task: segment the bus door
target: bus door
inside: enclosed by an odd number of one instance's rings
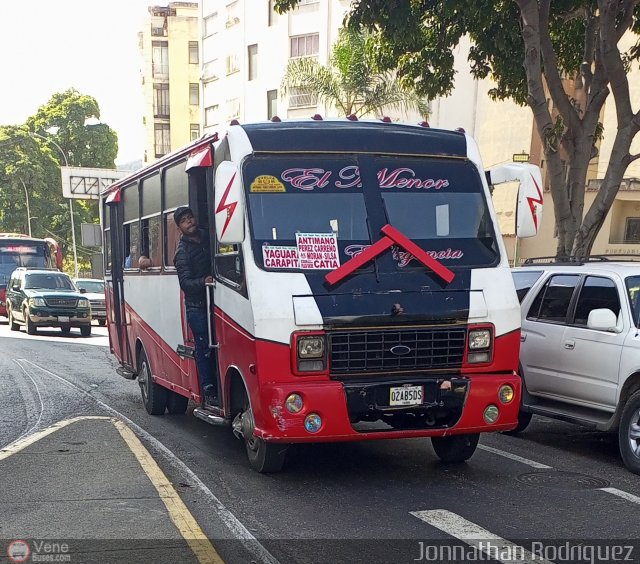
[[[119,227],[122,223],[123,210],[120,201],[120,190],[108,195],[104,209],[105,241],[104,245],[105,253],[105,272],[110,272],[110,276],[105,276],[105,289],[107,302],[109,309],[107,318],[111,345],[116,356],[124,366],[133,372],[137,371],[129,343],[128,330],[130,323],[125,308],[125,303],[123,273],[124,260],[123,251],[124,247],[123,234]]]

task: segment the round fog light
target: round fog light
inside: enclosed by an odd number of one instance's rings
[[[499,414],[499,410],[497,406],[493,405],[489,405],[485,410],[483,416],[486,423],[491,424],[495,423],[498,418]]]
[[[304,405],[302,397],[296,393],[291,393],[286,399],[285,404],[286,408],[289,412],[293,414],[297,413],[301,411]]]
[[[320,430],[322,423],[321,417],[317,414],[314,413],[307,415],[304,422],[305,428],[309,433],[315,433]]]
[[[498,395],[501,403],[506,404],[510,403],[513,399],[515,394],[513,387],[507,384],[500,386]]]

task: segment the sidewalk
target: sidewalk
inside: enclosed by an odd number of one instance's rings
[[[146,451],[135,438],[124,440],[131,432],[126,428],[124,438],[111,419],[81,419],[43,437],[15,453],[0,451],[0,562],[34,562],[41,561],[82,563],[141,562],[170,563],[221,562],[207,540],[188,540],[190,531],[201,531],[182,503]],[[24,540],[28,546],[18,543],[8,547],[14,540]]]

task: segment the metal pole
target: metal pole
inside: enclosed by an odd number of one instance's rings
[[[22,179],[20,179],[21,182],[23,186],[25,192],[26,202],[27,215],[28,225],[28,232],[30,238],[32,236],[31,223],[30,208],[28,192],[26,185]]]
[[[72,241],[74,261],[74,266],[75,278],[78,278],[78,268],[77,251],[75,229],[74,217],[73,212],[72,200],[73,199],[69,198],[69,204],[71,224],[72,236]],[[32,134],[44,140],[52,143],[59,150],[63,157],[66,166],[68,169],[69,165],[68,160],[66,154],[57,142],[51,138],[34,132],[29,132]]]

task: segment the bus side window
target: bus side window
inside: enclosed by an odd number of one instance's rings
[[[140,253],[142,257],[147,257],[150,261],[150,267],[159,267],[162,263],[162,250],[160,236],[160,215],[142,220],[141,241]]]
[[[243,260],[239,245],[224,245],[216,242],[215,264],[214,266],[216,277],[224,281],[228,281],[232,283],[231,285],[237,289],[244,288],[244,275]]]
[[[164,263],[166,267],[174,267],[174,256],[180,240],[181,234],[173,218],[174,212],[172,211],[164,214],[164,223],[165,227],[164,232]]]
[[[139,236],[139,223],[135,221],[124,226],[124,255],[125,259],[124,266],[125,269],[137,269],[138,260],[140,255],[139,246],[140,237]]]

